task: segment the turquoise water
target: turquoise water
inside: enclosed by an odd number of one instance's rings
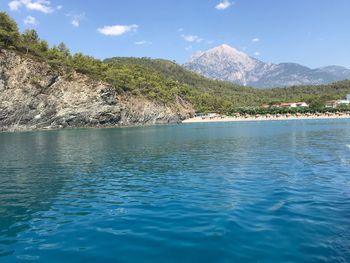
[[[350,121],[345,120],[303,121],[191,124],[185,125],[119,129],[89,129],[18,133],[0,133],[0,262],[226,262],[350,262]]]

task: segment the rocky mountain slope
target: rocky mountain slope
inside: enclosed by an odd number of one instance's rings
[[[144,97],[140,95],[132,95],[128,93],[119,93],[107,83],[95,81],[84,75],[73,72],[60,74],[45,63],[30,58],[12,51],[0,50],[0,130],[21,130],[70,127],[99,127],[122,126],[164,123],[176,123],[193,114],[194,110],[190,104],[179,98],[177,102],[170,106]]]
[[[350,79],[350,70],[344,67],[332,66],[317,69],[313,69],[294,63],[284,63],[276,64],[263,62],[249,56],[242,52],[225,44],[203,52],[198,52],[194,54],[184,66],[193,71],[213,79],[228,81],[246,86],[261,87],[280,87],[298,85],[316,85],[325,84],[340,80]]]

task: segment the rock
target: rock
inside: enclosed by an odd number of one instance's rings
[[[2,50],[0,65],[0,130],[19,130],[50,129],[80,127],[109,127],[130,126],[165,123],[176,123],[192,115],[194,111],[192,105],[180,99],[172,106],[168,106],[141,96],[132,95],[128,93],[118,94],[115,89],[106,83],[95,81],[85,75],[74,73],[73,76],[59,75],[46,64],[7,50]]]

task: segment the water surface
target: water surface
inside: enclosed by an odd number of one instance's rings
[[[306,120],[302,121],[291,121],[232,123],[211,123],[119,129],[89,129],[18,133],[0,133],[0,262],[229,262],[350,262],[350,120]]]

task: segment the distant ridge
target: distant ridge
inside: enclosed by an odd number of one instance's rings
[[[327,84],[336,81],[350,79],[350,69],[339,66],[329,66],[315,69],[311,69],[302,65],[294,63],[279,63],[281,64],[266,63],[251,57],[245,53],[234,48],[226,44],[224,44],[203,52],[195,52],[184,66],[192,71],[213,79],[228,81],[246,86],[261,87],[280,87],[298,85],[314,85]]]

